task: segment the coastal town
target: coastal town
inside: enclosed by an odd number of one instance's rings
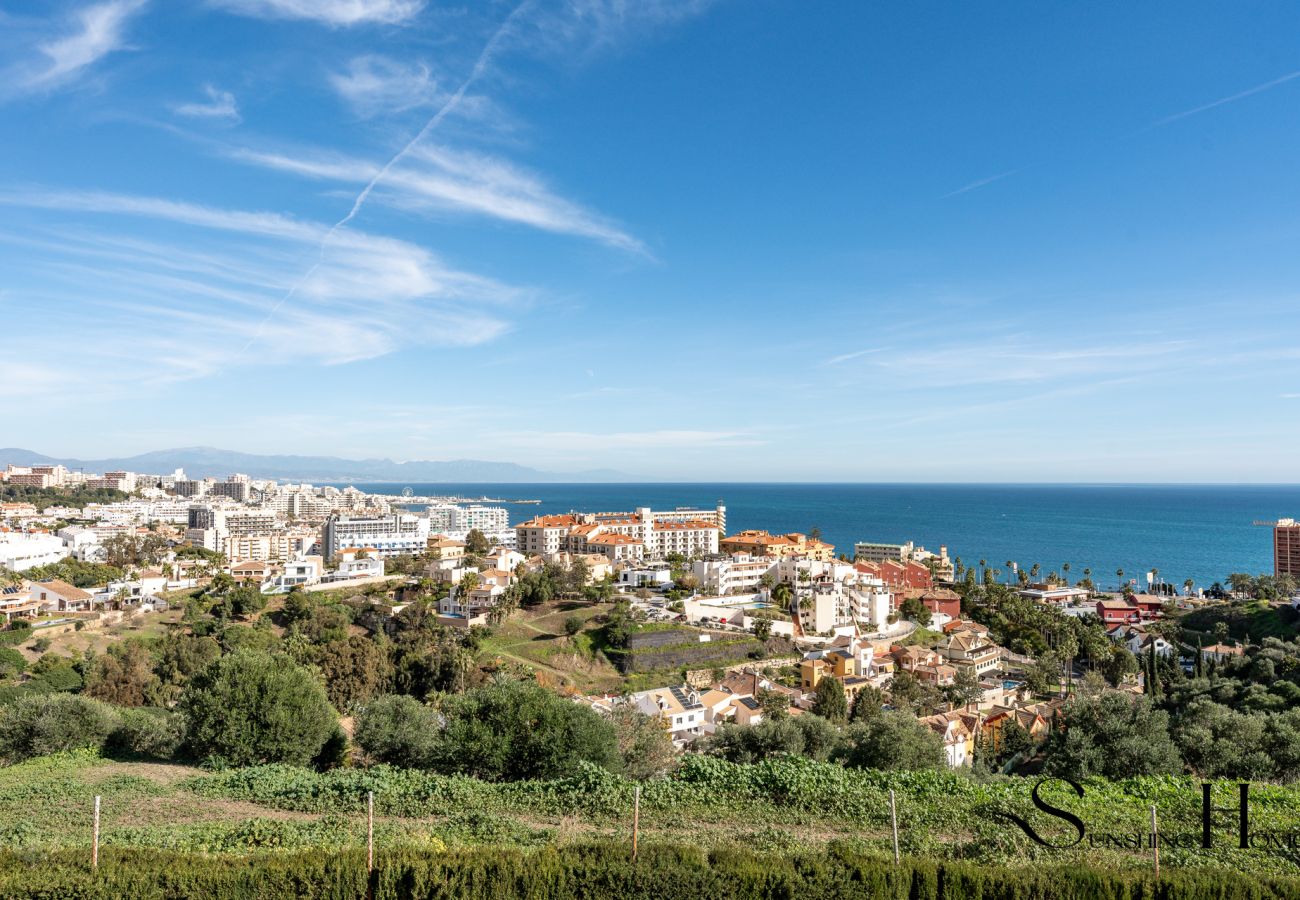
[[[263,627],[311,597],[345,611],[344,637],[388,639],[416,610],[449,639],[486,649],[466,662],[465,684],[505,671],[534,681],[606,717],[630,709],[657,725],[678,752],[707,751],[736,729],[810,716],[848,723],[901,711],[932,736],[950,768],[1022,765],[1059,725],[1063,707],[1080,692],[1151,694],[1157,666],[1221,666],[1243,657],[1252,639],[1217,622],[1195,636],[1189,624],[1197,610],[1249,595],[1294,620],[1300,567],[1300,523],[1284,519],[1273,526],[1276,571],[1270,576],[1229,576],[1222,585],[1173,588],[1151,573],[1148,591],[1100,589],[1091,571],[966,560],[948,551],[870,538],[839,549],[817,534],[728,529],[726,506],[535,514],[512,524],[506,507],[428,497],[412,498],[230,475],[221,479],[115,471],[89,475],[57,466],[8,466],[0,477],[7,500],[0,505],[0,614],[7,632],[22,636],[3,671],[9,700],[44,686],[42,674],[60,668],[83,672],[67,689],[78,689],[106,644],[92,635],[129,637],[154,619],[153,635],[194,629],[198,611],[224,606],[222,616]],[[498,639],[514,627],[548,641],[548,654],[531,656]],[[349,698],[358,709],[380,685]]]

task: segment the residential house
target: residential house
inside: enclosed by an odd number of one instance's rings
[[[891,648],[891,653],[897,665],[898,671],[904,671],[921,681],[940,687],[954,684],[957,668],[946,662],[945,657],[933,650],[916,646]]]
[[[271,562],[260,560],[245,560],[233,563],[229,567],[231,577],[239,584],[250,584],[256,586],[260,586],[271,578],[273,570]]]
[[[675,744],[681,747],[705,733],[705,708],[698,692],[686,686],[671,686],[632,694],[630,698],[640,712],[659,719]]]
[[[959,630],[946,635],[936,648],[952,666],[971,671],[980,679],[988,675],[997,673],[1000,669],[1001,649],[985,635],[975,631]]]
[[[427,539],[426,552],[437,559],[442,561],[453,560],[458,560],[464,557],[466,553],[466,546],[463,542],[452,539],[443,535],[432,535]]]
[[[900,601],[913,598],[918,599],[934,617],[947,617],[942,624],[961,618],[961,597],[956,592],[946,588],[909,588],[902,592]]]
[[[1142,615],[1139,607],[1122,599],[1105,599],[1097,602],[1096,607],[1098,617],[1108,629],[1116,625],[1131,623],[1135,624],[1141,621]]]
[[[15,617],[34,618],[40,612],[41,602],[33,596],[30,583],[23,581],[16,584],[6,585],[0,588],[0,613],[6,623],[12,621]]]
[[[38,601],[43,609],[51,611],[89,611],[93,604],[92,594],[60,580],[55,579],[31,584],[31,594],[33,599]]]
[[[1231,646],[1226,644],[1218,643],[1201,648],[1206,659],[1212,660],[1217,663],[1221,663],[1244,656],[1244,648],[1238,645]]]
[[[1126,624],[1116,626],[1106,632],[1111,639],[1120,643],[1135,655],[1149,654],[1153,648],[1156,654],[1163,657],[1169,657],[1174,655],[1176,651],[1175,646],[1160,635],[1150,633],[1140,625]]]
[[[947,765],[951,768],[958,768],[972,764],[980,720],[980,715],[961,711],[953,711],[919,718],[919,723],[938,735],[942,742]]]
[[[999,705],[991,709],[983,720],[982,735],[992,753],[1000,753],[1002,746],[1002,729],[1012,722],[1018,723],[1036,744],[1046,739],[1051,729],[1050,718],[1045,717],[1040,705],[1034,704],[1022,707]]]

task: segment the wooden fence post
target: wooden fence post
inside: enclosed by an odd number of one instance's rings
[[[1159,850],[1159,838],[1156,807],[1153,803],[1150,808],[1151,818],[1151,843],[1153,856],[1154,874],[1158,880],[1160,875]]]
[[[92,842],[92,868],[97,870],[98,862],[98,853],[100,830],[101,796],[97,794],[94,798],[93,829]]]
[[[900,857],[895,793],[894,789],[890,789],[890,808],[894,858],[896,864],[900,863]]]
[[[634,862],[637,858],[638,853],[639,831],[639,804],[641,792],[641,786],[637,785],[634,789],[633,831],[632,836],[632,858]]]

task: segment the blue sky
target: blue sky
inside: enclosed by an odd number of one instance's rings
[[[1143,4],[814,3],[801,0],[481,0],[111,0],[97,3],[0,1],[0,348],[0,444],[82,458],[204,443],[252,452],[511,460],[561,472],[601,466],[656,478],[763,480],[1294,481],[1300,430],[1300,8],[1291,2]]]

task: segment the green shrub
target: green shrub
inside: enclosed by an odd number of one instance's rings
[[[0,648],[0,679],[9,678],[21,674],[26,668],[26,658],[18,651],[11,648]]]
[[[318,681],[305,669],[283,655],[272,656],[245,650],[226,656],[196,675],[186,688],[179,705],[187,721],[186,742],[195,755],[215,757],[232,766],[281,761],[305,766],[315,760],[336,731],[337,717]]]
[[[119,710],[120,723],[107,740],[105,748],[109,754],[165,759],[171,759],[175,754],[184,740],[184,721],[181,715],[173,711],[153,708],[128,709]]]
[[[7,763],[67,750],[102,747],[108,737],[120,724],[120,717],[116,710],[104,703],[76,695],[52,693],[35,694],[22,698],[0,710],[0,761]]]
[[[423,768],[432,765],[441,728],[440,717],[435,710],[406,695],[391,695],[378,698],[365,706],[357,716],[354,736],[358,745],[375,761],[402,767]]]
[[[32,631],[31,625],[26,622],[17,622],[0,631],[0,647],[13,647],[25,642],[31,637]]]

